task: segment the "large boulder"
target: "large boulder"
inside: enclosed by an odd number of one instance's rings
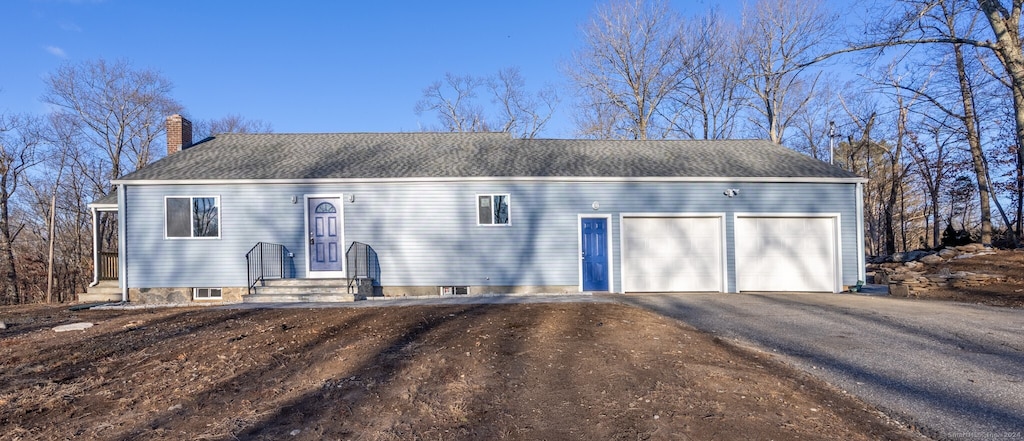
[[[919,262],[926,264],[933,265],[938,264],[944,262],[944,259],[938,255],[934,254],[929,254],[918,259]]]
[[[983,251],[985,251],[987,247],[980,243],[972,243],[955,247],[955,249],[961,252],[968,253],[977,253]]]
[[[921,250],[914,250],[909,252],[901,253],[896,253],[892,255],[892,260],[895,262],[907,262],[916,261],[925,256],[931,254],[930,252]]]

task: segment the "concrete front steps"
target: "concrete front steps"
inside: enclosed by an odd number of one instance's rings
[[[348,281],[344,279],[268,279],[261,285],[256,286],[253,294],[243,296],[243,303],[285,303],[308,302],[350,302],[358,300],[365,300],[364,296],[348,293]]]
[[[78,302],[120,302],[122,299],[122,293],[117,280],[102,280],[97,285],[88,287],[86,293],[78,293]]]

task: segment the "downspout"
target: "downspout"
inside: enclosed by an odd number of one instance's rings
[[[864,231],[864,217],[863,182],[856,183],[856,211],[857,233],[858,279],[866,283],[866,259],[864,247],[865,242]]]
[[[127,208],[126,201],[127,197],[126,192],[126,185],[117,185],[118,199],[117,225],[118,231],[118,278],[122,293],[122,302],[128,302],[127,259],[126,235],[127,225],[126,218]]]
[[[98,263],[99,261],[98,243],[99,241],[98,224],[97,220],[98,212],[95,207],[89,207],[92,215],[93,258],[94,265],[93,272],[93,279],[89,286],[89,287],[93,287],[97,285],[99,281]]]

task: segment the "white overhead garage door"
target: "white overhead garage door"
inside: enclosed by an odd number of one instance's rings
[[[838,259],[836,249],[836,219],[831,217],[738,217],[735,227],[737,286],[738,291],[792,291],[835,292],[837,288],[836,276]]]
[[[624,292],[720,292],[724,290],[723,275],[723,241],[721,217],[624,217],[622,222],[623,288]]]

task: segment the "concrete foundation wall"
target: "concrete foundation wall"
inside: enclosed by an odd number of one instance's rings
[[[468,286],[468,295],[496,294],[552,294],[575,293],[579,292],[578,287],[574,286],[553,285],[551,286]],[[440,286],[385,286],[376,288],[384,297],[430,296],[436,296],[440,294]]]
[[[242,295],[248,294],[246,287],[226,287],[222,288],[222,297],[218,299],[193,299],[193,288],[189,287],[166,287],[164,288],[129,288],[128,292],[129,302],[145,304],[170,304],[193,303],[197,305],[201,305],[205,303],[226,303],[242,302]]]

